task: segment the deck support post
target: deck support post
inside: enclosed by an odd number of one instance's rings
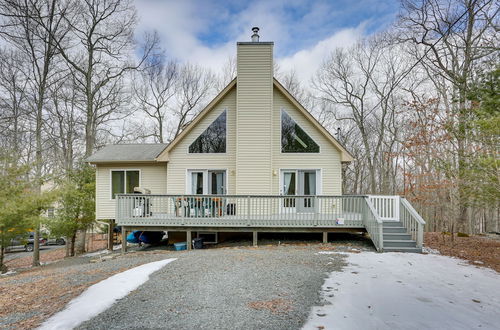
[[[108,242],[107,247],[109,251],[113,251],[114,235],[114,220],[111,219],[109,222],[108,231]]]
[[[328,232],[323,232],[323,243],[328,243]]]
[[[257,231],[253,231],[253,246],[256,247],[258,246],[258,233]]]
[[[192,232],[190,231],[186,231],[186,236],[187,250],[191,250],[192,248]]]
[[[122,226],[121,229],[121,251],[122,253],[126,253],[127,251],[127,228],[124,226]]]

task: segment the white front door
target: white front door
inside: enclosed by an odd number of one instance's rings
[[[282,170],[281,175],[281,180],[282,184],[281,193],[286,196],[313,196],[317,194],[317,179],[316,170]],[[287,211],[293,209],[297,212],[314,212],[314,198],[310,197],[293,197],[283,199],[283,208]]]
[[[293,196],[297,195],[297,171],[282,171],[282,181],[283,185],[282,190],[282,195],[289,196]],[[295,197],[287,197],[283,199],[283,208],[288,211],[291,209],[295,209],[296,205],[296,201]]]
[[[298,170],[298,194],[304,196],[312,196],[316,195],[316,170]],[[297,200],[297,212],[314,212],[314,203],[315,199],[311,197],[305,197]]]

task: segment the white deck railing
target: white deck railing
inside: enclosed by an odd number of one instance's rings
[[[414,238],[421,245],[423,228],[420,217],[407,201],[396,196],[303,196],[215,195],[155,195],[121,194],[117,196],[116,220],[118,225],[126,226],[191,227],[251,227],[286,228],[366,228],[378,251],[383,250],[383,220],[402,220]]]
[[[369,195],[368,198],[382,221],[398,221],[399,219],[400,196],[375,195]]]
[[[117,223],[121,225],[203,226],[230,227],[310,227],[314,226],[327,227],[343,226],[348,227],[363,227],[363,216],[365,201],[363,196],[252,196],[230,195],[150,195],[122,194],[117,196]]]
[[[383,251],[383,222],[369,198],[364,198],[365,204],[364,223],[366,230],[369,234],[378,252]]]
[[[400,200],[400,220],[405,227],[407,228],[407,232],[412,236],[412,239],[416,241],[417,248],[422,248],[423,244],[423,237],[425,222],[423,219],[413,207],[405,198],[401,197]]]

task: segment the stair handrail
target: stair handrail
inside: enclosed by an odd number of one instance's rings
[[[400,209],[400,213],[404,212],[405,209],[411,215],[411,219],[416,222],[416,236],[415,238],[416,242],[416,246],[421,249],[423,245],[423,237],[424,227],[426,223],[424,219],[420,215],[413,207],[410,202],[405,199],[407,198],[401,197],[400,202],[403,207]],[[404,221],[403,217],[400,214],[400,221]],[[410,230],[410,225],[409,227],[407,223],[407,229]]]
[[[383,252],[383,222],[377,211],[375,209],[373,205],[370,201],[368,196],[364,198],[369,214],[365,214],[364,220],[365,222],[365,227],[369,234],[378,252]],[[371,215],[375,221],[375,228],[373,228],[372,223],[372,219],[368,216]]]

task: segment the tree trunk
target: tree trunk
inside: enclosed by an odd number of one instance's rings
[[[76,232],[74,233],[73,234],[71,238],[71,243],[70,254],[71,256],[75,256],[75,246],[76,236]]]
[[[114,221],[112,220],[110,220],[108,228],[108,249],[109,251],[113,251],[113,247],[114,239],[113,241],[114,231]]]
[[[86,229],[82,229],[77,232],[75,240],[76,240],[75,245],[75,252],[77,255],[85,253],[86,233]]]
[[[34,240],[33,245],[34,249],[33,250],[33,259],[32,266],[35,267],[40,266],[40,258],[39,245],[40,231],[38,223],[34,232]]]
[[[71,256],[71,242],[69,241],[67,241],[65,248],[65,256],[66,258]]]
[[[5,273],[8,269],[6,265],[4,265],[4,253],[5,251],[3,243],[2,244],[0,247],[0,274],[3,273]]]

